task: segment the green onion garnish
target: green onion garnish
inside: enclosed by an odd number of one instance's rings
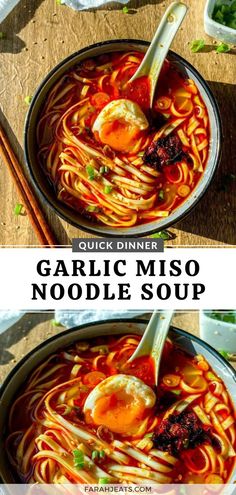
[[[122,10],[122,11],[124,14],[128,14],[129,10],[127,6],[124,6]]]
[[[93,166],[91,165],[87,165],[86,167],[86,171],[89,178],[89,180],[94,180],[95,176],[95,170]]]
[[[236,1],[234,1],[230,4],[226,3],[225,4],[223,0],[217,0],[213,11],[212,18],[214,21],[225,26],[229,27],[233,29],[236,29]]]
[[[212,372],[207,372],[207,376],[206,374],[208,380],[213,381],[217,378],[216,377]]]
[[[26,96],[24,99],[24,101],[27,105],[31,105],[30,104],[32,100],[32,96],[28,96],[30,95]]]
[[[219,350],[218,352],[227,360],[229,360],[229,356],[228,352],[223,350]]]
[[[99,452],[97,450],[93,450],[92,453],[92,460],[94,460],[98,458],[99,456]]]
[[[228,44],[222,43],[218,45],[216,49],[216,52],[219,53],[225,53],[229,52],[231,48],[230,47]]]
[[[23,205],[19,203],[17,203],[14,209],[14,214],[17,216],[21,214],[22,213]]]
[[[110,194],[113,188],[111,187],[113,186],[107,185],[104,187],[104,193],[106,194]]]
[[[101,166],[99,170],[101,174],[104,174],[109,172],[109,167],[105,166]]]
[[[153,434],[153,433],[154,432],[145,434],[145,438],[152,438]]]
[[[109,353],[109,350],[108,346],[104,345],[100,345],[96,346],[90,348],[91,352],[99,352],[99,354],[105,355]]]
[[[97,207],[92,205],[90,205],[86,207],[86,211],[90,212],[94,212],[97,211]]]
[[[162,190],[159,191],[158,198],[162,200],[164,199],[164,190],[160,189]]]
[[[99,484],[108,484],[109,483],[109,479],[104,477],[105,478],[99,478]]]
[[[85,463],[84,459],[84,455],[82,451],[76,449],[76,450],[73,451],[74,461],[74,466],[77,468],[82,469],[84,467]]]
[[[230,7],[231,11],[231,12],[236,13],[236,0],[234,1],[233,2]]]
[[[168,240],[172,238],[172,236],[168,231],[164,230],[165,231],[162,231],[155,233],[150,236],[153,238],[160,238],[164,240]]]
[[[215,310],[210,312],[207,311],[207,316],[210,318],[214,319],[227,323],[235,324],[236,322],[236,312],[235,310],[231,310],[224,312]]]
[[[58,327],[59,326],[63,326],[61,323],[55,320],[51,320],[51,324],[54,326]]]
[[[201,51],[204,47],[205,45],[205,41],[202,39],[198,39],[200,40],[195,40],[191,42],[190,48],[193,53],[195,53]]]
[[[176,395],[180,395],[181,394],[181,390],[172,390],[170,391]]]
[[[106,455],[104,450],[101,450],[99,453],[100,460],[101,459],[103,459]]]

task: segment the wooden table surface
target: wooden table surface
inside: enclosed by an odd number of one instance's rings
[[[5,39],[0,39],[1,63],[0,88],[1,110],[0,118],[24,167],[24,162],[22,149],[24,122],[27,110],[24,98],[33,94],[40,82],[54,65],[73,52],[92,43],[115,38],[130,38],[151,40],[161,15],[170,1],[156,0],[131,0],[129,4],[130,12],[124,15],[121,5],[117,4],[94,11],[76,12],[64,5],[57,5],[56,0],[22,0],[2,24],[0,29],[5,35]],[[187,17],[173,45],[173,49],[194,65],[208,82],[217,99],[221,111],[224,133],[224,142],[221,164],[210,188],[200,203],[190,215],[170,231],[177,237],[169,244],[178,245],[182,244],[199,245],[236,244],[236,230],[235,226],[236,208],[236,180],[227,180],[230,174],[235,174],[236,144],[235,134],[236,122],[236,85],[236,49],[232,49],[231,53],[215,54],[213,40],[204,34],[203,23],[203,13],[205,0],[185,0],[190,9]],[[14,216],[14,208],[18,200],[11,178],[3,163],[0,163],[0,243],[4,245],[33,245],[38,243],[26,215]],[[53,229],[60,244],[71,244],[71,237],[88,236],[58,218],[50,209],[43,205],[49,223]],[[207,43],[204,52],[193,54],[190,50],[189,41],[203,37]],[[226,191],[221,189],[226,183]]]

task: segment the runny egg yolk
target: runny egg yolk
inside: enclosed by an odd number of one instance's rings
[[[144,130],[148,128],[149,124],[144,114],[138,104],[126,99],[120,99],[118,100],[113,100],[104,107],[97,117],[93,125],[93,131],[96,137],[98,137],[101,142],[108,145],[113,149],[119,151],[131,151],[137,140],[142,134]]]
[[[115,375],[106,379],[94,388],[87,398],[84,406],[85,418],[87,423],[106,426],[110,431],[124,435],[135,434],[141,425],[143,420],[147,415],[147,410],[154,406],[156,398],[152,389],[143,382],[137,378],[129,375],[123,375]]]

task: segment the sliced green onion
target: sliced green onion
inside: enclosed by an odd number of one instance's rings
[[[158,198],[162,200],[164,199],[164,190],[160,189],[162,190],[159,191]]]
[[[109,172],[109,167],[105,166],[101,166],[99,170],[101,174],[104,174]]]
[[[113,188],[111,187],[113,186],[107,185],[104,187],[104,193],[106,194],[110,194]]]
[[[73,451],[74,461],[74,466],[80,469],[82,469],[84,467],[85,463],[84,459],[84,455],[82,451],[76,449],[76,450]]]
[[[230,19],[228,23],[228,27],[232,28],[230,29],[235,29],[236,31],[236,17],[231,19]]]
[[[104,354],[104,355],[109,353],[109,349],[108,346],[104,345],[99,345],[101,346],[95,346],[90,348],[91,352],[99,352],[100,354]]]
[[[94,212],[99,210],[98,209],[96,206],[90,205],[86,207],[86,211],[90,212]]]
[[[93,450],[92,453],[92,460],[94,460],[98,458],[99,456],[99,452],[97,450]]]
[[[31,105],[30,104],[32,100],[32,96],[28,96],[30,95],[26,96],[24,99],[24,101],[27,105]]]
[[[22,213],[23,205],[19,203],[18,202],[14,208],[14,214],[17,216],[21,214]]]
[[[218,352],[227,360],[229,360],[229,355],[227,351],[223,350],[219,350]]]
[[[51,324],[54,326],[58,327],[59,326],[63,326],[61,323],[55,320],[51,320]]]
[[[151,237],[154,238],[160,238],[164,240],[168,240],[172,238],[172,236],[169,232],[165,230],[166,231],[162,231],[152,234]]]
[[[221,44],[217,46],[216,51],[218,53],[225,53],[229,52],[231,48],[230,47],[228,44],[222,43]]]
[[[95,170],[93,166],[91,165],[87,165],[86,167],[86,171],[89,178],[89,180],[94,180],[95,176]]]
[[[236,29],[236,0],[231,3],[227,3],[226,4],[224,0],[218,1],[220,0],[217,0],[213,11],[212,18],[214,21],[225,26],[229,27],[233,29]],[[225,50],[228,51],[230,50]]]
[[[224,24],[224,18],[223,13],[219,10],[218,10],[215,15],[214,18],[215,21],[221,24]]]
[[[172,390],[170,391],[176,395],[180,395],[181,394],[181,390]]]
[[[106,456],[104,449],[103,451],[102,449],[99,453],[99,458],[102,459]]]
[[[193,53],[199,52],[200,51],[204,48],[205,44],[205,41],[202,39],[197,39],[199,40],[195,40],[191,42],[190,48]]]
[[[207,372],[206,376],[209,381],[213,381],[217,378],[216,377],[213,373],[209,371],[210,372]]]
[[[81,351],[85,351],[89,349],[89,343],[85,342],[80,342],[76,344],[76,346],[77,350]]]
[[[233,1],[232,5],[231,3],[230,9],[232,13],[236,13],[236,0],[234,1]]]
[[[127,6],[124,6],[122,10],[122,11],[124,14],[128,14],[129,12],[129,10]]]
[[[227,323],[235,324],[236,322],[236,311],[234,310],[230,310],[226,312],[218,311],[214,310],[216,311],[208,312],[207,313],[208,317]]]
[[[99,484],[109,484],[109,479],[105,477],[103,478],[99,478]]]
[[[145,434],[145,438],[152,438],[153,434],[153,432],[151,433]]]

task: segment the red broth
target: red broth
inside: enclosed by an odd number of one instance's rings
[[[85,60],[62,76],[49,93],[41,112],[37,127],[38,159],[55,190],[57,198],[93,222],[113,227],[131,227],[167,217],[189,197],[204,173],[208,157],[209,147],[209,117],[203,100],[194,82],[180,74],[172,62],[166,61],[163,67],[154,99],[153,113],[150,109],[150,86],[148,77],[141,77],[133,83],[128,83],[143,59],[143,53],[136,52],[117,52]]]
[[[203,356],[190,356],[168,341],[165,346],[158,387],[154,387],[154,369],[152,360],[147,357],[140,358],[131,364],[126,363],[140,341],[140,337],[135,335],[100,338],[87,342],[80,342],[51,356],[34,370],[11,407],[6,444],[7,452],[15,473],[23,482],[30,483],[164,483],[227,483],[235,463],[235,421],[232,403],[224,384],[211,368]],[[92,409],[88,405],[95,396]]]

